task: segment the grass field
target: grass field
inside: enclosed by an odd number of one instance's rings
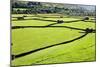
[[[84,31],[87,27],[88,28],[92,29],[91,28],[95,30],[95,20],[82,21],[78,21],[84,17],[77,17],[65,16],[62,18],[57,18],[60,16],[57,14],[39,14],[38,16],[33,15],[20,14],[16,14],[12,15],[12,27],[17,26],[22,26],[26,28],[20,28],[12,29],[12,53],[14,56],[18,56],[22,54],[24,54],[25,55],[16,58],[16,57],[12,60],[12,64],[13,66],[26,65],[44,64],[64,63],[71,62],[78,62],[91,61],[95,61],[95,33],[84,33]],[[17,17],[21,16],[27,16],[23,19],[25,20],[17,20],[16,16]],[[62,20],[66,23],[59,23],[59,25],[56,21],[58,20]],[[26,53],[28,54],[25,54]]]

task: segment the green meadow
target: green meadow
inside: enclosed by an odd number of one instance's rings
[[[95,24],[96,26],[95,20],[90,20],[94,17],[90,17],[90,19],[86,21],[78,21],[76,20],[80,20],[85,17],[73,16],[69,16],[63,15],[62,19],[61,17],[60,19],[59,14],[40,14],[36,15],[28,14],[12,14],[12,27],[17,26],[22,26],[26,27],[27,28],[20,28],[12,29],[12,55],[16,56],[21,54],[31,52],[29,51],[33,51],[35,52],[32,52],[23,56],[16,58],[15,59],[10,62],[12,62],[12,66],[27,65],[47,64],[62,63],[76,62],[95,61],[95,45],[96,47],[95,40],[96,34],[94,33],[87,33],[87,34],[83,31],[87,28],[96,30],[95,29]],[[27,16],[22,20],[18,20],[17,17],[21,17],[23,16]],[[65,21],[64,23],[60,23],[56,24],[57,22],[57,20],[61,20]],[[38,50],[39,48],[41,50]],[[56,22],[51,22],[54,21]],[[28,27],[25,26],[30,26]],[[56,46],[51,46],[54,45]],[[48,26],[49,25],[51,26]],[[46,26],[48,27],[45,27]],[[48,47],[49,46],[51,47]]]

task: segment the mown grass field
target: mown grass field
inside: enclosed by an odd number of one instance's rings
[[[57,18],[60,17],[56,14],[39,14],[38,16],[32,15],[19,14],[15,14],[13,15],[12,16],[12,27],[15,26],[32,26],[34,27],[24,28],[12,29],[12,44],[13,42],[12,49],[12,54],[16,56],[17,55],[18,55],[29,52],[29,51],[35,51],[33,52],[32,52],[24,56],[19,57],[12,60],[12,64],[13,66],[26,65],[44,64],[64,63],[75,62],[91,61],[95,61],[95,33],[91,33],[85,34],[83,30],[87,29],[85,28],[90,28],[95,29],[95,20],[81,21],[76,21],[81,19],[84,17],[77,17],[65,16],[62,18]],[[60,20],[66,21],[66,23],[55,24],[58,22],[52,22],[51,20],[55,21]],[[23,19],[25,20],[17,20],[17,18],[15,18],[21,16],[28,16]],[[43,26],[48,26],[49,25],[52,27],[45,27]],[[47,47],[48,46],[52,46],[51,47]],[[39,48],[43,48],[44,49],[42,49]],[[38,51],[36,51],[33,50],[37,50]],[[43,27],[38,27],[41,26]],[[56,45],[54,46],[51,45]],[[40,49],[40,50],[39,50],[36,49]],[[44,48],[45,46],[46,48]],[[54,25],[51,25],[52,24]]]

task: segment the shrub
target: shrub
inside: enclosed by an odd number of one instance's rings
[[[62,20],[57,20],[57,23],[64,23],[64,21]]]
[[[83,21],[88,20],[89,20],[89,16],[88,18],[87,16],[83,18]]]
[[[25,14],[23,17],[27,17]]]
[[[24,17],[17,17],[17,20],[24,20]]]
[[[90,33],[93,32],[93,29],[86,28],[85,32],[86,30],[86,33]]]
[[[63,18],[63,16],[60,16],[60,18]]]

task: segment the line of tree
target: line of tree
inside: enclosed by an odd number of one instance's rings
[[[13,2],[12,5],[12,13],[15,14],[32,14],[45,13],[60,13],[68,15],[80,15],[84,16],[82,15],[87,16],[95,16],[95,10],[93,11],[89,11],[83,8],[77,8],[79,7],[75,8],[73,8],[67,7],[69,8],[62,7],[62,8],[58,6],[51,6],[53,5],[46,6],[43,4],[39,2],[27,2],[15,1],[17,2]]]

